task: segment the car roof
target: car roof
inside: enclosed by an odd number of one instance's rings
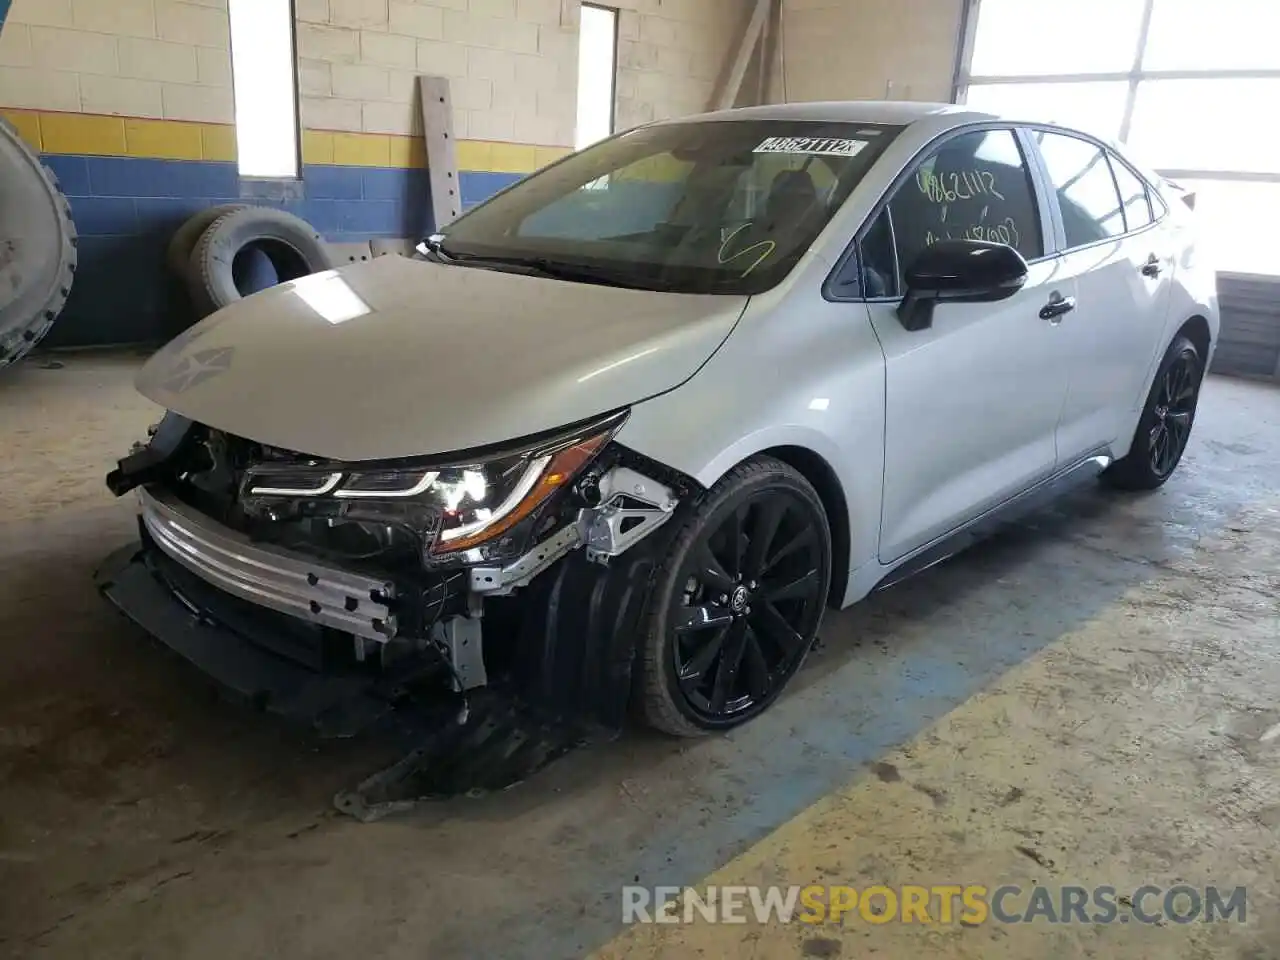
[[[664,122],[689,122],[735,120],[799,120],[873,123],[907,125],[926,119],[932,119],[944,127],[1000,118],[992,114],[953,104],[911,101],[887,101],[851,100],[763,105],[701,114]]]

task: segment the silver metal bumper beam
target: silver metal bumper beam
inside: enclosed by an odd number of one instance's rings
[[[396,621],[386,600],[394,598],[395,584],[331,567],[302,555],[266,545],[252,543],[245,535],[226,527],[199,513],[162,490],[139,490],[142,519],[154,542],[166,555],[217,588],[248,601],[300,619],[384,643],[396,635]]]

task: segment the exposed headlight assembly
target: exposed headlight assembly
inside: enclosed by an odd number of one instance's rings
[[[415,537],[422,561],[428,566],[498,560],[524,552],[542,508],[556,492],[568,486],[603,449],[625,421],[625,414],[617,414],[553,436],[451,463],[435,458],[378,463],[288,462],[269,461],[250,465],[240,485],[240,504],[247,514],[258,519],[286,523],[300,521],[359,525],[386,541],[396,532]]]

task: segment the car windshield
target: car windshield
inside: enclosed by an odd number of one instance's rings
[[[527,178],[461,217],[445,229],[434,248],[445,261],[644,289],[723,294],[754,294],[773,287],[791,270],[901,127],[877,124],[753,119],[662,124],[641,128],[600,143]]]

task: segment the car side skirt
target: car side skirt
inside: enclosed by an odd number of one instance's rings
[[[1069,490],[1096,478],[1112,461],[1111,455],[1101,448],[1060,471],[995,506],[952,531],[913,552],[890,568],[880,567],[880,577],[865,593],[884,589],[940,563],[975,543],[992,535],[1001,527],[1059,497]]]

